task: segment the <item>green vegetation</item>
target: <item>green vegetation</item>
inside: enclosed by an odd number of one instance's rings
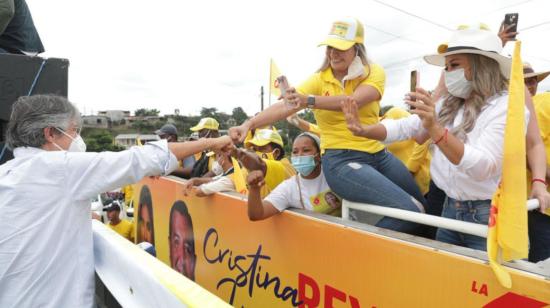
[[[118,151],[124,150],[124,148],[120,146],[114,144],[114,138],[109,130],[105,129],[83,129],[82,134],[87,146],[87,151],[90,152],[113,151],[117,152]]]
[[[133,122],[130,126],[120,125],[113,125],[110,129],[90,128],[83,129],[82,136],[86,142],[88,151],[94,152],[101,151],[119,151],[125,149],[114,144],[114,138],[120,134],[130,134],[134,133],[143,134],[152,134],[163,125],[167,123],[172,123],[177,127],[180,138],[185,138],[191,134],[190,128],[196,125],[202,117],[211,117],[216,119],[220,124],[220,129],[225,130],[232,126],[239,125],[246,121],[249,117],[241,107],[234,108],[231,115],[223,112],[219,112],[216,108],[209,108],[203,107],[199,116],[191,116],[173,115],[158,117],[159,111],[155,109],[140,108],[135,111],[135,115],[140,115],[142,118]],[[275,126],[280,132],[285,144],[285,152],[290,155],[292,146],[291,142],[301,131],[284,120],[276,122]],[[306,110],[299,116],[311,123],[315,123],[313,112]]]

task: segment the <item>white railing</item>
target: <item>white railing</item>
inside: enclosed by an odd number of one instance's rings
[[[344,200],[342,206],[342,218],[349,221],[349,210],[351,209],[408,221],[446,229],[468,234],[474,235],[486,238],[488,233],[488,226],[474,223],[467,222],[420,213],[400,209],[354,202]],[[537,199],[527,200],[527,210],[533,210],[539,207],[539,203]]]
[[[93,230],[95,270],[103,283],[120,304],[124,307],[229,307],[229,305],[202,287],[173,270],[168,266],[111,230],[97,220],[93,220]]]

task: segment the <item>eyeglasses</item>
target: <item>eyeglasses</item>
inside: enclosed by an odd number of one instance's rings
[[[82,128],[82,127],[75,126],[74,129],[75,132],[76,130],[77,135],[80,135]],[[54,127],[61,132],[65,133],[66,134],[67,134],[67,130],[64,129],[60,127]]]

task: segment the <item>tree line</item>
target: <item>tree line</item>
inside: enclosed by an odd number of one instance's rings
[[[124,127],[114,126],[110,129],[88,128],[83,129],[82,135],[87,144],[88,151],[119,151],[124,149],[114,143],[114,138],[119,134],[127,133],[148,134],[152,134],[164,124],[169,123],[175,125],[178,130],[179,137],[188,137],[191,133],[190,128],[194,126],[199,122],[201,118],[208,117],[216,119],[220,124],[220,129],[225,130],[233,126],[240,125],[250,117],[240,106],[233,109],[231,114],[219,111],[216,107],[202,107],[199,115],[195,116],[186,116],[177,114],[159,117],[160,111],[157,109],[142,108],[135,110],[134,115],[143,118],[135,121],[128,127]],[[285,121],[279,121],[273,125],[280,131],[285,143],[285,152],[290,153],[291,147],[290,143],[301,131]],[[314,117],[311,111],[307,110],[299,116],[310,122],[315,123]]]

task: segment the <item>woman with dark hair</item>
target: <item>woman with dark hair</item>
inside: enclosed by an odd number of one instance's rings
[[[299,135],[295,140],[293,144],[291,161],[298,174],[286,180],[280,184],[266,197],[262,201],[261,194],[261,188],[266,182],[262,172],[254,171],[249,174],[247,180],[249,186],[248,205],[248,215],[250,220],[261,220],[266,219],[290,207],[304,209],[320,213],[336,216],[341,216],[341,203],[337,196],[329,188],[321,167],[320,148],[320,142],[318,137],[310,133],[306,132]]]
[[[146,184],[141,189],[140,193],[138,213],[137,217],[138,221],[137,228],[137,243],[148,242],[154,246],[155,245],[154,228],[153,210],[152,203],[152,198],[150,190]]]

